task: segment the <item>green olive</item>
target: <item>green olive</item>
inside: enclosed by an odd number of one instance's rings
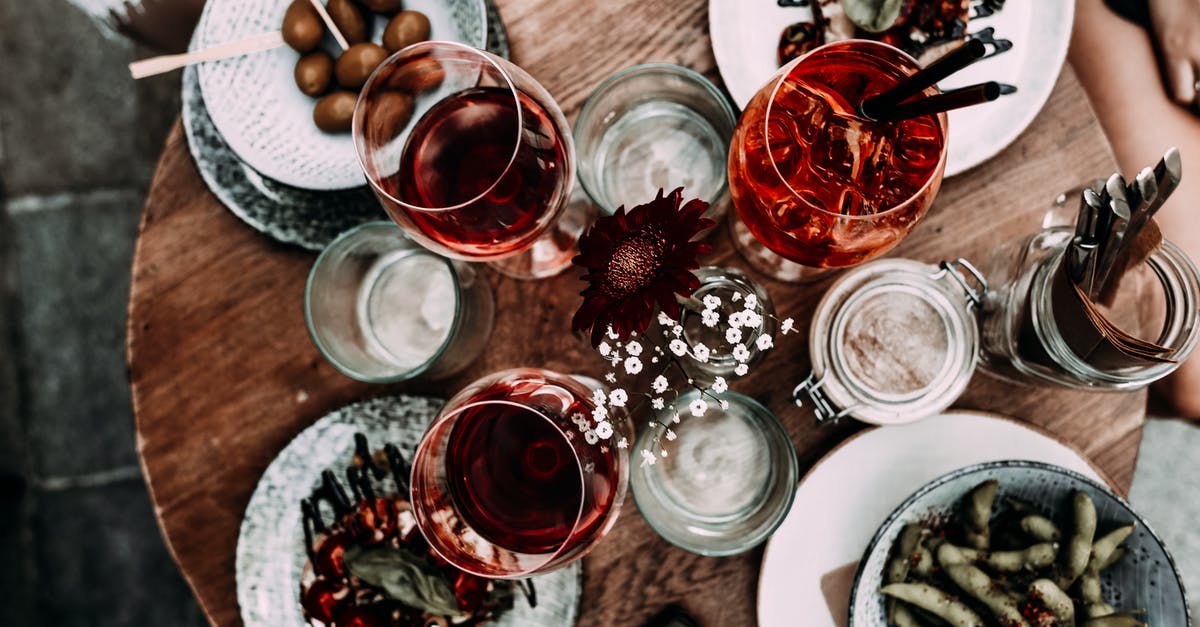
[[[350,131],[353,115],[357,100],[357,94],[349,91],[337,91],[321,98],[313,108],[313,121],[319,129],[328,133],[344,133]]]
[[[406,10],[398,13],[389,21],[384,31],[382,39],[383,45],[389,52],[395,52],[412,44],[427,40],[430,35],[431,28],[429,19],[422,12]]]
[[[331,19],[348,43],[353,44],[366,41],[368,34],[367,22],[360,7],[350,0],[328,0],[326,7]]]
[[[300,53],[306,53],[317,47],[324,34],[324,25],[315,10],[307,0],[293,0],[286,10],[281,28],[282,37],[287,44]]]
[[[301,92],[309,96],[316,97],[326,92],[332,83],[334,70],[334,61],[328,53],[322,50],[318,50],[302,56],[297,62],[294,72],[294,79]]]
[[[359,3],[371,11],[378,13],[382,13],[391,14],[401,9],[403,5],[403,0],[359,0]]]
[[[357,89],[362,86],[373,71],[385,60],[388,55],[387,51],[377,44],[365,42],[352,45],[342,53],[336,62],[335,71],[338,83],[348,89]]]

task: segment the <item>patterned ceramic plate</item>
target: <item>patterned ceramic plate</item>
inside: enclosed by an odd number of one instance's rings
[[[201,92],[197,67],[190,66],[184,70],[182,85],[182,116],[190,151],[206,184],[229,210],[253,228],[279,241],[316,251],[321,250],[339,234],[359,224],[385,218],[378,202],[365,186],[335,191],[317,191],[293,187],[264,176],[240,160],[218,131],[206,109]],[[507,33],[493,0],[487,0],[488,18],[488,50],[508,59],[510,49]]]
[[[295,187],[324,190],[343,189],[361,186],[364,182],[350,134],[326,134],[315,127],[311,117],[315,100],[299,92],[293,81],[293,68],[300,54],[285,45],[267,51],[199,65],[199,80],[204,101],[214,123],[233,151],[246,163],[265,176]],[[210,0],[205,6],[190,47],[195,49],[238,40],[278,29],[290,0]],[[487,40],[485,0],[406,0],[406,8],[421,11],[431,19],[431,39],[455,41],[482,48]],[[382,17],[375,18],[373,41],[378,41],[386,20]],[[336,46],[328,36],[327,46],[332,52]]]
[[[986,27],[994,27],[996,37],[1010,40],[1016,45],[1007,52],[981,61],[941,83],[943,90],[993,80],[1017,86],[1019,91],[994,103],[952,111],[949,115],[950,140],[946,177],[952,176],[980,164],[996,155],[1013,141],[1028,127],[1049,97],[1065,59],[1073,22],[1074,4],[1073,0],[1039,0],[1031,2],[1007,2],[1002,10],[990,16],[969,20],[968,31],[974,33]],[[751,98],[778,70],[776,50],[782,30],[790,23],[812,20],[812,7],[782,0],[709,0],[709,22],[714,54],[723,79],[736,104],[743,109]]]
[[[374,448],[392,441],[410,458],[427,428],[444,401],[421,397],[393,396],[355,403],[328,414],[300,433],[267,468],[249,502],[241,528],[236,553],[236,575],[238,600],[245,627],[306,627],[298,602],[301,572],[306,562],[299,502],[318,485],[321,470],[345,467],[353,453],[353,437],[358,431],[366,435]],[[536,578],[538,608],[530,608],[522,595],[517,595],[516,606],[492,623],[498,627],[566,627],[575,623],[580,595],[581,566],[577,563],[567,568]]]
[[[1106,533],[1119,526],[1136,523],[1138,529],[1122,544],[1129,549],[1129,555],[1101,573],[1101,584],[1104,599],[1119,610],[1145,609],[1144,621],[1152,625],[1183,627],[1191,624],[1182,583],[1174,562],[1159,538],[1128,503],[1100,484],[1076,472],[1053,465],[1029,461],[997,461],[965,467],[933,480],[903,502],[884,522],[868,547],[857,573],[850,602],[849,627],[886,627],[883,596],[876,592],[882,585],[883,572],[892,546],[904,526],[908,523],[947,515],[955,509],[963,495],[984,480],[995,479],[1000,482],[997,500],[1012,496],[1031,503],[1049,517],[1058,521],[1064,531],[1070,527],[1066,510],[1072,493],[1077,489],[1089,495],[1096,505],[1098,524],[1096,533]]]

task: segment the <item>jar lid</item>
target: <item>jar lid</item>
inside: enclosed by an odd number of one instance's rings
[[[966,261],[944,262],[937,266],[906,259],[889,259],[869,263],[849,272],[832,285],[818,306],[810,329],[811,375],[793,391],[796,403],[811,402],[820,421],[848,415],[873,424],[903,424],[938,413],[950,406],[962,393],[976,368],[980,329],[972,308],[979,306],[986,283],[978,271]],[[978,289],[960,272],[963,268],[975,279]]]

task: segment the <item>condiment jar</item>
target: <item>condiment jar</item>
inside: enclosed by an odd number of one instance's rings
[[[976,368],[979,339],[976,311],[988,288],[985,279],[967,260],[943,261],[937,266],[907,259],[887,259],[868,263],[846,273],[830,287],[816,309],[810,331],[811,375],[792,392],[797,405],[810,405],[820,421],[850,416],[872,424],[903,424],[942,412],[961,395]]]
[[[1074,231],[1056,226],[998,247],[985,268],[995,287],[986,297],[982,315],[982,364],[987,371],[1016,382],[1036,381],[1081,389],[1102,390],[1129,390],[1142,388],[1174,371],[1190,354],[1200,336],[1197,319],[1200,314],[1200,277],[1191,261],[1178,247],[1166,240],[1140,267],[1128,273],[1121,283],[1114,307],[1101,309],[1109,319],[1133,335],[1174,350],[1171,363],[1134,360],[1122,365],[1099,365],[1091,355],[1082,355],[1074,347],[1081,326],[1091,324],[1074,312],[1055,309],[1052,286],[1062,258]]]

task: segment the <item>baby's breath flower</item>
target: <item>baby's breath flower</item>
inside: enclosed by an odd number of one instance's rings
[[[681,336],[684,330],[682,326],[677,324],[672,328],[672,334],[677,337]]]
[[[599,405],[603,405],[607,402],[607,398],[605,392],[601,389],[594,389],[592,398],[595,403]]]
[[[785,335],[795,330],[794,327],[794,319],[790,317],[782,321],[781,328],[781,333]]]
[[[665,435],[668,441],[673,441],[677,438],[677,434],[671,429],[667,429]]]
[[[584,433],[585,441],[590,445],[594,445],[599,441],[599,437],[595,430],[589,430]]]
[[[607,408],[602,405],[595,407],[592,411],[592,417],[596,422],[600,422],[606,420],[608,416],[608,412]]]
[[[609,361],[610,365],[614,366],[614,367],[621,363],[622,360],[619,354],[614,353]]]
[[[758,349],[764,351],[769,349],[773,347],[773,340],[771,336],[766,334],[763,334],[758,337],[756,341],[756,345]]]
[[[697,343],[693,348],[693,355],[700,363],[707,363],[710,356],[710,349],[702,343]]]
[[[620,337],[613,329],[611,326],[608,326],[606,330],[606,334],[609,339],[614,340],[618,340]]]
[[[713,294],[708,294],[703,297],[702,301],[706,309],[713,309],[717,308],[721,305],[721,301],[719,297]]]
[[[631,341],[626,344],[625,349],[628,354],[632,356],[636,356],[640,355],[643,351],[643,347],[639,342],[635,341]]]
[[[660,452],[661,457],[665,458],[668,457],[668,452],[666,449],[662,449]]]
[[[744,363],[749,360],[751,355],[747,346],[739,343],[733,348],[732,355],[736,361]]]
[[[729,315],[727,319],[729,325],[733,328],[738,328],[743,326],[743,315],[745,312],[745,310],[739,310]]]
[[[651,359],[651,363],[654,364],[660,363],[659,362],[659,357],[657,356],[653,356]]]
[[[735,327],[730,327],[726,329],[725,338],[728,343],[733,344],[740,342],[742,338],[742,334],[741,330]]]
[[[735,367],[734,372],[737,376],[745,376],[748,372],[749,368],[747,364],[741,363]]]
[[[660,410],[664,409],[665,405],[663,398],[652,398],[651,405],[654,410]]]
[[[705,309],[701,315],[703,324],[707,327],[714,327],[719,323],[720,319],[719,313],[714,309]]]
[[[657,318],[658,324],[664,327],[672,326],[675,322],[669,315],[664,312],[660,311]]]
[[[607,341],[602,341],[598,347],[598,350],[601,355],[607,357],[612,352],[612,348]]]
[[[669,344],[668,348],[674,355],[681,357],[687,353],[687,344],[679,339],[673,339]]]
[[[623,437],[618,441],[617,446],[618,448],[623,449],[628,448],[629,444],[627,438]]]
[[[719,404],[722,410],[728,410],[729,406],[729,402],[724,399],[719,400]]]
[[[651,386],[654,392],[658,394],[664,393],[669,388],[669,382],[666,377],[660,374],[652,381]]]
[[[601,421],[596,427],[594,433],[601,439],[608,439],[613,435],[614,431],[610,422],[606,421]]]
[[[610,383],[616,383],[616,378],[615,374],[616,373],[610,372],[605,375],[605,380]]]
[[[672,418],[672,422],[678,424],[681,420],[680,415],[678,412],[674,412]]]
[[[653,453],[647,449],[643,449],[641,453],[643,460],[643,465],[654,465],[657,461],[657,460]]]
[[[742,322],[744,327],[753,328],[761,327],[763,320],[762,316],[751,310],[743,310]]]
[[[700,417],[704,415],[708,408],[707,402],[702,399],[696,399],[690,403],[689,410],[692,415],[696,417]]]
[[[711,387],[711,392],[718,394],[722,394],[728,390],[728,386],[727,382],[723,377],[717,376],[714,381]]]
[[[757,308],[758,302],[756,294],[751,293],[745,297],[744,306],[745,309],[752,310]]]
[[[635,375],[642,371],[643,365],[640,359],[636,357],[630,357],[625,360],[624,365],[625,370],[628,374]]]
[[[613,390],[609,395],[609,404],[614,407],[624,407],[628,399],[627,392],[623,389],[618,388]]]
[[[733,302],[737,302],[741,300],[743,295],[739,292],[734,292],[731,296],[731,301]]]

